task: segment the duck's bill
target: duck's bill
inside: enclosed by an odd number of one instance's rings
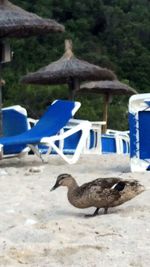
[[[55,190],[58,186],[59,188],[59,183],[56,182],[55,185],[49,190],[51,191]]]

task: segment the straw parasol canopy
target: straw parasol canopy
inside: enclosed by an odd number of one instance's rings
[[[138,92],[134,89],[125,84],[118,81],[119,80],[108,81],[107,80],[103,81],[91,82],[82,84],[80,88],[77,92],[86,93],[94,93],[103,94],[104,96],[104,100],[103,117],[103,121],[106,121],[106,125],[103,126],[103,132],[105,133],[107,129],[108,113],[108,106],[112,95],[132,95],[137,93]]]
[[[51,32],[60,32],[64,31],[64,26],[58,23],[54,20],[48,19],[44,19],[37,15],[26,11],[19,7],[6,0],[0,0],[0,38],[13,37],[26,37],[36,35],[45,34]]]
[[[80,83],[81,81],[98,80],[102,79],[103,80],[107,79],[108,80],[112,80],[116,78],[115,74],[110,70],[91,64],[85,61],[79,59],[75,57],[72,51],[72,44],[71,40],[66,40],[65,43],[65,52],[63,56],[58,60],[44,67],[33,73],[30,73],[23,77],[21,80],[22,83],[29,84],[49,85],[54,84],[68,84],[70,91],[70,98],[74,97],[75,90],[79,89]]]

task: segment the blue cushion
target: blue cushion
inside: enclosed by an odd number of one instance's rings
[[[48,137],[56,135],[67,123],[72,116],[72,111],[75,106],[75,102],[71,101],[61,100],[57,100],[57,101],[47,108],[46,112],[44,114],[35,126],[29,130],[21,134],[15,136],[7,137],[1,137],[0,140],[0,144],[6,145],[25,144],[38,144],[43,137]]]
[[[8,137],[9,136],[14,136],[24,132],[28,130],[27,116],[16,110],[12,107],[11,109],[11,107],[8,109],[3,109],[2,111],[3,131],[3,135]],[[4,155],[13,154],[17,154],[21,152],[26,146],[27,145],[8,145],[4,147]]]

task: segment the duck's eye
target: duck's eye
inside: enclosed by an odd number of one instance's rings
[[[114,189],[118,191],[122,191],[125,187],[125,183],[124,182],[120,182],[116,184],[114,188]]]
[[[131,182],[130,184],[131,186],[135,186],[137,184],[135,182]]]

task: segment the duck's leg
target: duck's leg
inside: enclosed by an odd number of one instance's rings
[[[93,217],[98,215],[98,212],[100,208],[96,208],[95,212],[92,214],[88,214],[84,216],[86,217]]]

